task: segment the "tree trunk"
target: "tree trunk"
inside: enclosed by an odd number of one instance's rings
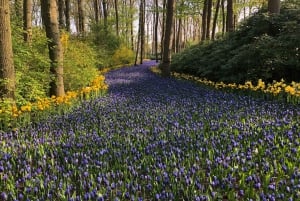
[[[65,0],[65,15],[66,25],[66,29],[69,33],[71,31],[70,24],[71,24],[70,21],[70,0]]]
[[[159,13],[158,0],[155,0],[155,27],[154,31],[155,45],[155,54],[156,62],[158,62],[158,29],[159,17]]]
[[[78,0],[78,26],[79,30],[78,30],[80,34],[84,34],[85,30],[84,15],[83,4],[83,0]]]
[[[181,41],[182,37],[182,29],[181,31],[182,27],[182,18],[181,16],[178,20],[178,27],[177,31],[176,46],[176,53],[180,52],[182,40]]]
[[[202,17],[202,30],[201,41],[204,41],[206,39],[206,35],[207,31],[206,32],[207,26],[207,12],[208,4],[208,0],[204,0],[204,3]]]
[[[133,22],[134,24],[134,19],[132,11],[134,7],[134,5],[133,0],[130,0],[130,20],[131,18],[130,22],[131,20],[130,27],[131,43],[131,48],[133,52],[134,50],[134,30],[133,25],[134,27]]]
[[[162,19],[162,23],[161,28],[162,26],[161,37],[161,57],[162,59],[163,55],[164,49],[163,51],[164,45],[165,32],[166,22],[166,13],[165,15],[167,0],[163,0],[163,6]]]
[[[220,0],[217,0],[216,7],[216,9],[213,21],[212,36],[212,40],[213,40],[215,39],[215,35],[217,22],[218,16],[220,5]]]
[[[167,0],[167,5],[166,22],[164,38],[164,44],[162,62],[160,66],[160,67],[162,71],[162,76],[167,77],[171,76],[170,75],[170,68],[171,56],[171,52],[170,47],[172,39],[172,34],[173,18],[175,6],[175,0]]]
[[[206,24],[207,22],[206,29],[206,40],[209,40],[210,38],[210,26],[211,22],[212,8],[212,0],[208,0],[207,5],[207,17]]]
[[[141,0],[140,5],[140,43],[141,41],[140,48],[140,64],[144,63],[143,62],[144,53],[145,49],[145,0]]]
[[[280,0],[268,0],[268,9],[269,13],[274,14],[279,14],[280,12]]]
[[[140,31],[141,26],[139,24],[138,32],[137,41],[137,45],[136,52],[135,61],[134,65],[136,66],[137,65],[138,55],[140,50],[139,46],[140,48],[139,44],[140,46],[140,40],[141,36],[140,38],[141,33],[141,29]]]
[[[221,4],[222,10],[222,36],[224,36],[226,28],[226,23],[225,8],[225,0],[222,0]]]
[[[227,0],[227,27],[226,25],[227,29],[227,32],[231,32],[234,31],[234,25],[233,20],[234,22],[233,15],[233,0]]]
[[[65,22],[64,18],[65,18],[64,12],[65,8],[64,10],[65,3],[64,0],[58,0],[58,5],[59,21],[59,25],[60,29],[64,29],[65,27]]]
[[[24,0],[23,3],[23,21],[24,37],[24,41],[28,43],[31,43],[32,39],[32,4],[32,0]]]
[[[50,74],[53,75],[53,79],[50,83],[50,96],[54,95],[57,96],[63,96],[65,93],[64,89],[63,76],[63,55],[62,46],[60,40],[60,36],[58,20],[57,7],[56,0],[42,0],[41,3],[42,16],[46,31],[47,38],[49,39],[48,41],[49,57],[51,61],[50,66]]]
[[[99,1],[98,0],[94,0],[94,15],[96,24],[100,23],[99,22]]]
[[[118,5],[118,0],[114,0],[115,4],[115,11],[116,25],[116,33],[118,37],[119,35],[119,20]]]
[[[10,15],[9,0],[0,0],[0,98],[9,98],[13,100],[15,100],[15,82],[16,82],[14,65],[13,60],[12,42],[11,33]]]
[[[107,1],[105,0],[102,1],[103,13],[104,27],[105,31],[107,31],[108,25],[108,18],[107,5]]]

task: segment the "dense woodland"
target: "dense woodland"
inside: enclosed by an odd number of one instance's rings
[[[299,79],[299,28],[299,3],[289,0],[280,5],[280,1],[252,0],[191,0],[187,1],[159,0],[148,1],[142,0],[77,0],[49,0],[45,1],[29,0],[2,0],[0,5],[1,53],[1,88],[0,93],[2,98],[11,98],[20,103],[28,101],[33,101],[38,97],[55,96],[63,96],[65,92],[79,88],[88,84],[96,75],[98,69],[133,63],[142,63],[144,58],[161,59],[161,66],[164,75],[169,76],[171,55],[175,54],[172,70],[194,74],[214,80],[219,80],[231,82],[242,82],[248,79],[255,80],[261,78],[269,80],[283,78],[290,81]]]
[[[299,57],[300,33],[300,0],[146,0],[0,0],[0,201],[55,200],[59,201],[150,200],[232,201],[241,200],[282,200],[295,201],[300,200],[300,63]]]

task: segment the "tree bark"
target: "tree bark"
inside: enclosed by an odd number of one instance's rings
[[[226,28],[226,22],[225,7],[225,0],[223,0],[221,1],[222,15],[222,36],[224,36]]]
[[[155,0],[155,27],[154,31],[155,47],[155,54],[156,62],[158,62],[158,29],[159,17],[159,13],[158,0]]]
[[[115,4],[115,11],[116,25],[116,33],[118,37],[119,35],[119,20],[118,5],[118,0],[114,0]]]
[[[227,29],[227,32],[231,32],[234,31],[234,25],[233,20],[234,22],[233,15],[233,0],[227,0],[227,25],[226,23],[227,27],[226,25]]]
[[[131,18],[130,22],[131,20],[130,24],[130,28],[131,46],[132,51],[134,51],[134,31],[133,26],[134,28],[133,22],[134,24],[134,19],[132,9],[133,11],[134,4],[133,0],[130,0],[130,20]]]
[[[58,4],[59,20],[59,25],[60,29],[64,29],[65,27],[65,19],[64,21],[65,17],[64,10],[65,4],[64,0],[58,0]]]
[[[145,0],[141,0],[140,5],[140,20],[139,24],[140,28],[140,64],[144,63],[143,62],[144,53],[145,49]]]
[[[85,30],[84,15],[83,4],[83,0],[78,0],[78,26],[79,30],[78,30],[80,34],[84,34]]]
[[[220,4],[220,0],[217,0],[216,7],[216,9],[213,21],[212,34],[212,40],[216,39],[215,38],[215,36],[217,21],[219,12]]]
[[[206,40],[209,40],[210,38],[210,26],[211,22],[212,8],[212,0],[208,0],[207,5],[207,17],[206,24],[207,22],[206,29]]]
[[[280,0],[268,0],[268,10],[270,14],[279,14],[280,12]]]
[[[70,22],[70,0],[65,0],[65,15],[66,25],[66,29],[69,33],[71,31]]]
[[[175,5],[175,0],[167,0],[167,5],[166,22],[164,38],[164,44],[163,53],[162,62],[160,65],[160,67],[162,71],[162,76],[167,77],[171,76],[170,75],[170,71],[171,53],[171,47],[170,47],[172,39],[172,32],[173,20]]]
[[[33,3],[32,5],[32,0],[24,0],[23,3],[23,28],[24,32],[23,37],[24,37],[24,41],[28,43],[31,43],[32,39],[32,9]]]
[[[164,45],[165,32],[166,22],[166,13],[165,15],[167,0],[163,0],[163,6],[162,19],[161,28],[162,26],[161,37],[161,59],[163,56],[164,49],[163,51]]]
[[[62,46],[60,40],[60,36],[58,20],[57,7],[56,0],[42,0],[41,3],[42,16],[46,31],[46,35],[49,40],[48,41],[49,57],[51,61],[50,66],[50,74],[53,75],[53,79],[50,83],[50,88],[49,95],[62,96],[65,94],[64,88],[63,75],[63,55]]]
[[[98,0],[94,0],[94,15],[96,24],[100,23],[99,22],[99,1]]]
[[[15,82],[16,82],[14,65],[13,60],[12,42],[11,33],[10,15],[9,0],[0,0],[0,98],[9,98],[13,100],[15,100],[15,86],[16,88]]]
[[[207,31],[206,32],[207,26],[207,12],[208,4],[208,0],[204,0],[204,3],[202,15],[202,30],[201,41],[204,41],[206,39],[206,35]]]
[[[103,0],[102,2],[103,12],[104,27],[105,31],[107,31],[108,25],[108,19],[107,4],[107,0]]]

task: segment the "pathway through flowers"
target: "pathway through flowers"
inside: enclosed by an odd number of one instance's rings
[[[209,89],[187,81],[162,78],[150,72],[149,67],[156,64],[150,61],[139,66],[124,68],[112,71],[105,75],[109,88],[108,96],[86,102],[70,114],[53,118],[15,133],[0,133],[0,179],[1,200],[19,199],[62,200],[243,200],[259,200],[296,200],[300,198],[300,107],[270,102]]]

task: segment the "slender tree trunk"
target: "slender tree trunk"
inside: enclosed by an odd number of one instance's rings
[[[140,19],[140,38],[141,44],[140,48],[141,52],[140,57],[140,64],[144,63],[143,62],[145,47],[145,0],[141,0],[140,9],[140,14],[141,12]]]
[[[14,65],[13,60],[12,42],[11,33],[10,15],[9,0],[0,0],[0,98],[9,98],[13,100],[15,100],[15,86],[16,88],[15,82],[16,82]]]
[[[94,0],[94,15],[96,24],[100,23],[99,22],[99,1],[98,0]]]
[[[78,0],[78,22],[79,32],[80,34],[84,34],[85,30],[84,15],[83,4],[83,0]]]
[[[274,14],[279,14],[280,12],[280,0],[268,0],[268,9],[269,13]]]
[[[107,0],[103,0],[102,2],[103,12],[104,27],[105,31],[107,31],[108,25],[108,19],[107,4]]]
[[[130,22],[131,20],[130,24],[130,28],[131,42],[131,48],[133,52],[134,50],[134,30],[133,26],[134,28],[133,22],[134,24],[134,19],[132,10],[133,10],[134,5],[133,1],[135,0],[130,0],[130,20],[131,18]]]
[[[116,33],[118,37],[119,34],[119,20],[118,5],[118,0],[114,0],[115,4],[115,11],[116,25]]]
[[[66,25],[66,29],[69,33],[71,31],[70,22],[70,0],[65,0],[65,15]]]
[[[178,20],[178,27],[177,31],[176,46],[176,52],[180,52],[181,42],[182,36],[181,32],[182,34],[181,28],[182,30],[182,18],[181,16]]]
[[[213,40],[215,39],[215,35],[217,22],[218,16],[220,5],[220,0],[217,0],[216,7],[216,9],[213,21],[212,36],[212,40]]]
[[[52,81],[50,83],[50,96],[54,95],[57,96],[63,96],[65,93],[64,89],[63,74],[63,55],[62,46],[60,40],[59,24],[58,22],[57,7],[56,0],[42,0],[41,3],[42,16],[46,31],[47,38],[49,39],[48,41],[49,57],[51,61],[50,66],[50,74],[54,77]]]
[[[170,71],[171,53],[171,47],[170,47],[172,39],[172,34],[173,18],[175,6],[175,0],[167,0],[167,5],[166,22],[164,38],[164,44],[162,62],[160,66],[160,67],[162,71],[162,76],[167,77],[171,76],[170,75]]]
[[[164,45],[165,32],[166,24],[166,16],[165,11],[166,13],[166,8],[167,0],[163,0],[163,6],[162,19],[162,23],[161,27],[162,27],[161,44],[161,59],[163,56],[164,49],[163,51]]]
[[[233,15],[233,0],[227,0],[227,32],[231,32],[234,31],[234,25],[233,20],[234,22]]]
[[[207,12],[208,4],[208,0],[204,0],[204,3],[202,17],[202,30],[201,41],[204,41],[206,39],[207,27]]]
[[[209,40],[210,38],[210,26],[211,22],[212,8],[212,0],[208,0],[207,5],[207,19],[206,23],[207,21],[206,32],[206,40]]]
[[[64,15],[65,8],[65,4],[64,0],[58,0],[58,4],[59,20],[59,25],[60,29],[64,29],[65,27],[65,19],[64,21],[65,17],[65,13]]]
[[[134,65],[136,66],[137,65],[138,55],[140,50],[139,45],[140,45],[140,41],[141,29],[140,31],[141,26],[139,25],[138,31],[137,42],[136,54],[135,61]]]
[[[159,17],[159,13],[158,0],[155,0],[155,28],[154,30],[155,34],[154,32],[155,40],[155,54],[156,62],[158,62],[158,29]]]
[[[31,43],[32,39],[32,9],[33,3],[32,5],[32,0],[24,0],[23,3],[23,26],[24,32],[23,37],[24,35],[24,41],[28,43]]]
[[[224,36],[226,28],[226,19],[225,11],[225,7],[224,3],[225,5],[225,0],[222,0],[221,4],[222,8],[222,36]]]

